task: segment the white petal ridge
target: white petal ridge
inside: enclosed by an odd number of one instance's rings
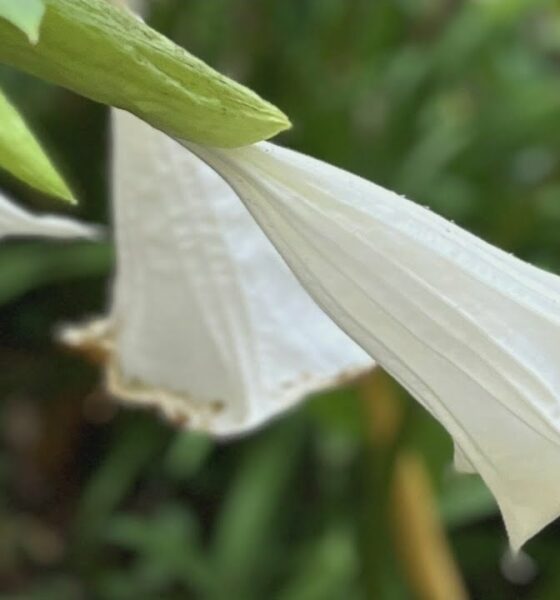
[[[523,262],[490,245],[427,210],[375,184],[307,156],[267,143],[234,150],[220,150],[189,146],[228,181],[309,292],[327,313],[441,422],[451,434],[458,449],[456,464],[462,471],[478,471],[493,492],[502,511],[512,547],[517,548],[560,513],[560,374],[557,355],[560,348],[560,279]]]
[[[117,263],[113,302],[108,320],[66,333],[66,341],[91,349],[95,347],[107,355],[107,383],[113,395],[129,402],[154,406],[178,424],[220,435],[238,434],[258,426],[293,405],[309,393],[335,385],[372,367],[374,361],[317,307],[227,184],[209,167],[175,141],[129,114],[115,109],[113,113],[114,145],[114,216],[117,246]]]

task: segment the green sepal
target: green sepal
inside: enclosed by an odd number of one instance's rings
[[[20,31],[5,21],[0,21],[0,61],[67,88],[94,100],[128,110],[173,137],[211,146],[236,147],[266,139],[291,126],[283,113],[250,90],[223,76],[149,27],[127,10],[120,9],[105,0],[47,0],[40,40],[36,46],[30,46]]]
[[[72,203],[76,202],[70,190],[56,170],[40,145],[28,128],[23,118],[0,90],[0,167],[8,171],[22,181],[46,194],[61,198]]]

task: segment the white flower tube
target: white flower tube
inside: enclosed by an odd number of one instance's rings
[[[85,225],[68,218],[49,215],[36,215],[29,212],[12,202],[0,193],[0,238],[37,236],[59,238],[97,238],[99,233],[97,228]]]
[[[517,548],[560,513],[560,279],[504,253],[431,212],[379,186],[317,160],[265,142],[241,149],[224,151],[193,146],[193,150],[229,182],[309,292],[328,314],[428,409],[450,432],[458,450],[456,464],[465,471],[477,470],[493,492],[502,510],[512,546]]]
[[[115,109],[113,116],[114,140],[114,206],[117,247],[117,267],[113,304],[108,321],[94,323],[89,329],[66,332],[65,341],[78,346],[101,346],[108,354],[108,383],[110,391],[118,398],[155,407],[179,424],[225,436],[253,428],[300,400],[306,394],[333,385],[372,366],[373,361],[316,306],[231,189],[215,172],[175,141],[129,114]]]

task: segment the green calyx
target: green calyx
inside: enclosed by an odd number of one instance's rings
[[[46,10],[41,26],[41,35],[37,45],[31,45],[21,31],[8,21],[0,19],[0,61],[100,102],[128,110],[173,137],[211,146],[232,147],[245,145],[269,138],[290,127],[290,122],[283,113],[248,89],[225,77],[146,25],[127,10],[120,9],[105,0],[45,0]]]

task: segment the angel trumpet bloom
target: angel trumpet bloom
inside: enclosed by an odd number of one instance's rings
[[[372,366],[372,359],[342,332],[311,300],[239,200],[217,174],[175,141],[126,112],[113,111],[114,148],[114,213],[117,247],[117,265],[113,302],[108,319],[64,334],[65,342],[92,349],[101,347],[106,352],[108,388],[118,399],[154,406],[175,422],[221,435],[240,433],[259,425],[290,406],[309,393],[333,385]]]
[[[71,219],[49,215],[35,215],[16,205],[0,193],[0,238],[28,236],[36,236],[58,238],[86,238],[93,239],[98,237],[99,229],[79,223]]]
[[[310,294],[335,322],[391,374],[446,427],[457,445],[457,466],[478,472],[495,495],[504,517],[512,546],[517,548],[560,513],[560,279],[508,255],[422,207],[361,178],[304,155],[267,143],[234,150],[220,150],[188,146],[228,181]]]

